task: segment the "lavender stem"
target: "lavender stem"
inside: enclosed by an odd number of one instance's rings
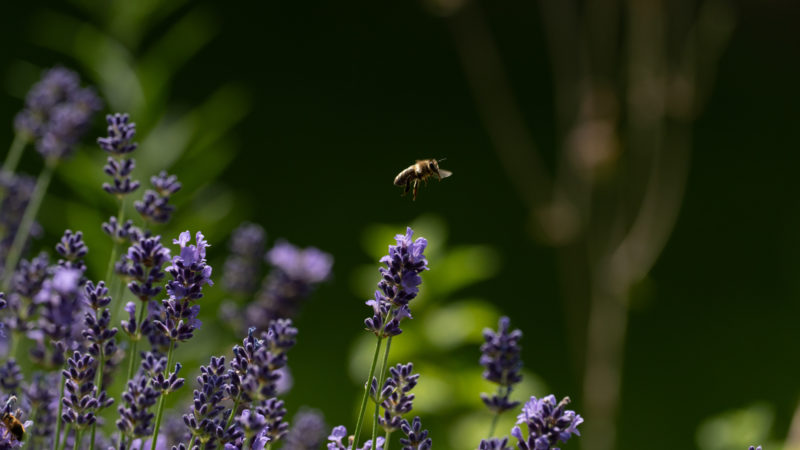
[[[16,133],[2,167],[2,172],[11,174],[15,172],[17,166],[23,151],[27,143],[27,139],[25,139],[21,133]]]
[[[59,438],[61,430],[62,420],[61,418],[63,405],[62,403],[63,395],[65,384],[65,378],[61,375],[61,382],[59,392],[58,408],[56,420],[57,423],[53,441],[53,445],[52,449],[55,450],[58,448]]]
[[[487,439],[491,439],[494,433],[500,414],[499,412],[496,412],[492,420],[487,438]],[[498,386],[497,393],[497,397],[502,397],[502,386]],[[507,391],[506,396],[509,395]]]
[[[129,361],[129,365],[127,377],[128,380],[131,380],[133,376],[135,364],[134,364],[136,357],[136,353],[138,342],[141,338],[139,330],[141,329],[141,325],[144,317],[144,312],[148,306],[143,302],[141,308],[136,326],[136,333],[132,336],[131,349]]]
[[[13,241],[12,245],[7,256],[5,267],[3,273],[3,291],[7,291],[10,284],[13,272],[18,262],[27,240],[30,234],[30,230],[32,226],[50,182],[57,163],[57,159],[47,159],[45,165],[38,178],[33,192]]]
[[[377,399],[378,394],[380,393],[384,382],[388,363],[388,357],[392,340],[391,335],[387,340],[383,361],[379,375],[376,389],[376,403],[374,420],[371,441],[375,444],[377,436],[377,430],[380,414],[380,403]]]
[[[377,341],[372,363],[365,387],[365,391],[363,396],[358,418],[354,433],[354,443],[353,448],[358,448],[359,438],[366,409],[367,402],[369,397],[370,385],[375,372],[375,370],[381,347],[382,337],[377,337]]]
[[[162,392],[162,393],[160,398],[156,416],[155,429],[154,427],[153,437],[151,445],[151,450],[155,450],[156,448],[158,433],[160,426],[161,421],[167,392]],[[167,378],[168,376],[169,368],[171,364],[175,340],[170,341],[170,345],[167,356],[167,365],[164,370],[164,377]]]

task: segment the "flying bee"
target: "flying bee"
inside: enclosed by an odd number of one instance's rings
[[[440,169],[438,163],[445,160],[443,159],[437,161],[436,159],[418,160],[413,164],[398,174],[393,183],[398,186],[404,186],[404,190],[403,195],[406,195],[413,186],[413,200],[415,200],[418,192],[418,188],[421,181],[425,181],[427,184],[427,179],[434,176],[439,180],[451,176],[452,172],[446,170]]]
[[[8,411],[10,404],[16,401],[16,397],[11,396],[8,401],[0,418],[0,422],[2,422],[6,429],[6,433],[11,435],[19,442],[23,441],[25,436],[25,427],[21,421],[16,417],[22,413],[18,409],[13,415]]]

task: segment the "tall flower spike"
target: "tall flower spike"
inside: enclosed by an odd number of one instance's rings
[[[180,245],[180,253],[172,258],[172,265],[165,269],[174,279],[167,283],[167,292],[173,299],[185,299],[196,300],[202,297],[202,285],[214,285],[211,279],[212,267],[206,264],[206,249],[209,245],[201,232],[197,232],[195,238],[196,245],[190,245],[191,235],[188,231],[181,233],[178,239],[173,240],[174,244]]]
[[[583,421],[582,417],[571,410],[565,410],[570,401],[569,397],[565,397],[561,402],[556,403],[556,396],[550,395],[539,399],[533,396],[523,405],[522,412],[517,419],[517,425],[526,424],[528,429],[527,437],[523,433],[518,425],[513,428],[511,434],[518,439],[518,449],[523,450],[557,450],[554,446],[559,441],[566,443],[572,435],[580,435],[577,428]]]
[[[39,307],[39,316],[34,329],[28,332],[28,336],[36,342],[30,353],[34,361],[47,367],[59,367],[64,364],[64,350],[70,350],[80,347],[82,340],[80,324],[86,310],[81,297],[79,286],[82,276],[82,271],[75,269],[70,269],[56,266],[51,276],[44,281],[41,289],[33,300]]]
[[[153,432],[153,426],[152,421],[155,415],[148,410],[159,400],[160,392],[153,386],[152,379],[145,369],[141,369],[132,379],[128,381],[126,390],[122,393],[122,404],[118,408],[119,418],[116,422],[117,427],[126,438],[150,436]],[[146,359],[142,359],[144,367]]]
[[[20,368],[14,358],[9,358],[4,364],[0,365],[0,387],[4,393],[13,394],[17,394],[19,390],[21,382],[23,381],[23,376]],[[0,299],[0,303],[2,303],[2,299]]]
[[[96,415],[98,410],[109,406],[113,403],[113,399],[107,397],[105,391],[99,392],[94,383],[96,371],[96,361],[88,354],[81,354],[75,351],[72,356],[67,362],[68,368],[62,371],[62,375],[66,380],[64,397],[62,401],[65,408],[62,417],[63,421],[72,425],[79,429],[84,429],[97,421]]]
[[[106,117],[108,135],[97,139],[98,146],[110,154],[104,167],[104,172],[113,178],[113,184],[103,183],[103,189],[110,194],[120,197],[135,191],[140,185],[139,181],[131,179],[130,175],[135,167],[135,159],[124,157],[135,150],[138,144],[133,141],[136,131],[135,123],[129,121],[129,114],[115,113]]]
[[[332,256],[318,249],[311,247],[301,249],[285,241],[279,241],[269,252],[266,259],[272,266],[272,270],[266,279],[254,302],[247,308],[246,321],[248,325],[262,328],[271,320],[279,318],[290,318],[295,316],[303,302],[313,291],[316,285],[326,280],[330,275],[333,263]]]
[[[251,328],[248,337],[244,339],[242,346],[233,347],[234,358],[231,362],[229,396],[234,397],[239,396],[247,402],[266,400],[276,395],[277,389],[276,384],[280,377],[279,369],[285,367],[287,360],[286,352],[294,345],[297,329],[292,327],[292,322],[288,319],[281,319],[270,324],[269,332],[261,334],[261,339],[257,339],[254,334],[255,330]]]
[[[218,436],[223,434],[227,415],[220,415],[224,408],[222,403],[225,398],[225,392],[227,381],[225,358],[212,356],[209,365],[200,367],[201,375],[197,377],[198,388],[193,391],[193,408],[191,412],[183,416],[183,421],[193,437],[200,443],[214,443]]]
[[[420,273],[428,269],[424,251],[427,245],[427,240],[420,238],[412,241],[413,231],[409,226],[405,235],[396,235],[396,245],[389,245],[389,254],[379,261],[387,266],[380,269],[381,279],[373,299],[365,303],[373,308],[373,316],[364,320],[368,330],[380,337],[389,337],[403,333],[399,326],[401,320],[411,317],[408,305],[418,294],[421,281]]]
[[[513,385],[521,381],[522,377],[520,371],[522,364],[520,357],[521,348],[519,342],[523,334],[519,329],[510,331],[510,321],[508,317],[500,317],[497,332],[487,328],[483,332],[485,342],[481,347],[480,365],[484,366],[483,378],[499,385],[498,393],[494,395],[481,394],[481,398],[490,410],[498,414],[514,408],[519,405],[519,402],[509,400],[510,395]]]

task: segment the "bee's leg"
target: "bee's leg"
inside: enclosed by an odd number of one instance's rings
[[[402,196],[403,196],[407,195],[410,189],[411,185],[411,180],[407,180],[405,184],[404,190],[402,194]]]
[[[419,183],[419,180],[414,180],[413,185],[413,196],[412,200],[416,201],[416,197],[418,192]]]

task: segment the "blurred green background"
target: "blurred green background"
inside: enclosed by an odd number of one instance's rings
[[[174,197],[179,211],[163,235],[202,228],[213,246],[209,254],[219,279],[229,233],[243,219],[263,224],[271,242],[283,236],[299,246],[316,246],[335,255],[334,277],[316,292],[296,322],[301,336],[289,359],[296,385],[286,399],[291,412],[304,405],[324,410],[329,425],[352,424],[365,370],[358,370],[365,304],[378,280],[377,261],[394,235],[410,224],[431,241],[430,263],[414,320],[392,348],[395,363],[410,357],[422,373],[417,405],[438,449],[474,448],[491,417],[481,409],[478,393],[489,389],[477,364],[480,330],[506,313],[522,331],[527,382],[516,395],[569,395],[586,419],[583,437],[564,448],[607,449],[743,449],[750,443],[781,449],[797,409],[800,367],[794,348],[800,339],[800,209],[797,147],[800,142],[800,7],[794,1],[468,2],[449,0],[387,4],[370,2],[69,1],[4,3],[0,17],[0,80],[5,94],[0,111],[0,142],[12,142],[12,120],[41,70],[57,63],[75,69],[106,98],[106,112],[129,111],[139,126],[138,177],[143,180],[162,168],[178,175],[186,188]],[[89,137],[77,156],[59,170],[39,218],[47,232],[37,245],[50,249],[65,226],[86,232],[91,278],[103,274],[110,245],[98,227],[115,209],[100,189],[104,156]],[[210,290],[200,312],[206,325],[177,355],[192,369],[241,339],[213,322],[224,293],[218,284]],[[391,184],[393,177],[416,159],[436,157],[455,176],[422,188],[416,203]],[[21,166],[30,174],[39,171],[40,159],[28,150]],[[587,372],[604,375],[596,385],[586,380]],[[92,136],[104,133],[99,117]]]

